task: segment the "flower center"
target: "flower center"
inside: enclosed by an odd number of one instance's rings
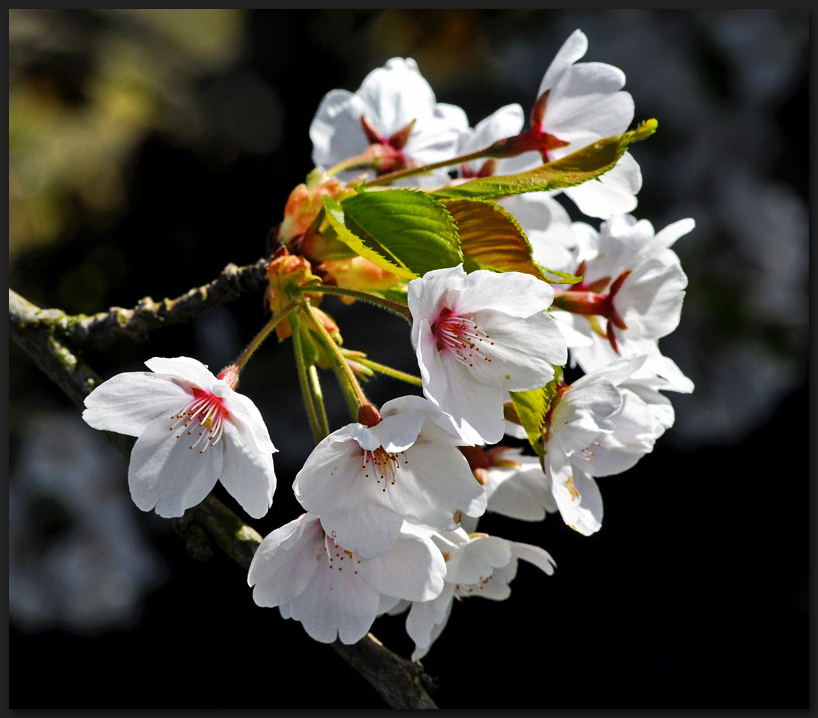
[[[381,175],[400,170],[411,168],[418,165],[411,159],[404,155],[403,150],[410,136],[415,124],[415,119],[388,138],[383,136],[377,127],[363,114],[359,120],[370,147],[375,146],[379,147],[379,163],[376,174]]]
[[[454,314],[450,309],[445,308],[431,328],[433,334],[437,341],[437,351],[446,351],[451,353],[461,362],[473,368],[476,358],[491,363],[492,359],[484,354],[481,354],[479,344],[484,343],[494,345],[489,336],[470,318]]]
[[[193,386],[193,399],[171,416],[172,425],[169,430],[178,432],[175,438],[180,439],[184,436],[192,437],[193,442],[188,448],[192,450],[201,445],[198,453],[203,454],[208,447],[215,446],[222,437],[224,430],[224,422],[230,416],[224,406],[224,398]]]
[[[363,450],[363,464],[362,469],[365,478],[375,477],[379,486],[383,481],[382,490],[385,493],[387,485],[395,485],[398,472],[402,464],[407,466],[408,462],[405,452],[395,453],[388,453],[381,446],[373,451]]]
[[[356,552],[349,551],[344,549],[338,545],[334,538],[334,531],[332,536],[325,533],[323,541],[323,553],[327,559],[327,568],[331,570],[336,569],[342,572],[345,566],[350,567],[356,576],[358,573],[358,567],[361,563],[361,559]],[[322,557],[320,551],[316,557],[319,561]]]
[[[454,596],[459,600],[470,597],[474,594],[476,588],[478,593],[484,589],[486,585],[490,583],[494,577],[492,573],[487,577],[480,577],[477,583],[473,584],[455,584]]]

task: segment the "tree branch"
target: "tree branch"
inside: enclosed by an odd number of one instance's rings
[[[240,267],[229,263],[217,278],[206,284],[192,289],[175,299],[164,299],[157,303],[150,297],[142,298],[132,310],[114,306],[106,311],[91,315],[69,315],[58,309],[37,309],[36,315],[29,317],[26,321],[46,324],[53,327],[54,336],[71,342],[74,346],[81,347],[107,338],[123,336],[138,342],[144,341],[149,331],[164,326],[186,322],[206,310],[223,303],[235,300],[243,293],[263,290],[266,285],[266,272],[267,260],[263,258],[253,264]]]
[[[61,340],[68,335],[86,343],[122,333],[132,337],[157,326],[183,321],[211,306],[227,300],[228,294],[249,291],[253,283],[263,286],[265,261],[261,260],[254,265],[239,269],[230,264],[217,279],[174,300],[164,300],[154,317],[152,310],[112,310],[77,321],[58,309],[43,310],[9,289],[9,313],[11,337],[35,362],[40,368],[80,409],[84,408],[84,398],[102,381],[95,371]],[[418,666],[388,650],[370,633],[355,645],[346,645],[337,640],[331,647],[370,683],[392,708],[437,708],[426,691],[434,685],[432,679]],[[210,550],[207,538],[245,569],[249,569],[250,561],[263,538],[216,498],[210,496],[174,521],[175,530],[186,538],[188,550],[203,557]],[[132,437],[104,432],[127,457],[135,441]],[[116,318],[119,311],[131,313],[123,326]],[[85,322],[84,329],[77,328]]]

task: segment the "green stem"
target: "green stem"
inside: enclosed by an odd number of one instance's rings
[[[422,386],[422,379],[414,375],[406,373],[388,366],[381,364],[363,356],[357,356],[348,350],[342,348],[341,352],[350,360],[360,364],[380,373],[416,386]]]
[[[357,290],[329,285],[308,285],[297,288],[303,293],[308,294],[322,293],[340,296],[346,296],[364,301],[388,310],[396,314],[404,319],[411,324],[413,320],[411,313],[407,307],[397,302],[375,295]]]
[[[348,363],[337,344],[324,326],[322,321],[314,315],[311,305],[307,302],[302,305],[307,317],[311,322],[328,353],[340,385],[348,404],[352,416],[357,420],[359,407],[370,403]]]
[[[313,395],[315,398],[318,411],[318,418],[323,436],[327,436],[330,433],[329,424],[323,399],[323,395],[317,370],[315,364],[310,364],[308,368],[309,379]]]
[[[272,317],[269,321],[247,346],[239,357],[235,361],[232,366],[235,370],[237,377],[252,355],[281,321],[287,317],[287,316],[301,300],[297,298],[291,301],[280,311]]]
[[[373,180],[367,181],[366,186],[389,184],[397,180],[425,173],[455,164],[460,164],[478,159],[493,157],[492,152],[494,145],[479,151],[424,166],[397,171],[382,175]]]
[[[362,153],[362,154],[351,157],[336,164],[325,172],[325,177],[332,177],[345,170],[351,168],[364,168],[372,162],[366,157],[366,153]]]
[[[317,415],[307,375],[308,370],[306,361],[304,356],[303,347],[299,326],[299,319],[295,316],[291,319],[292,331],[292,337],[296,364],[298,377],[303,400],[312,432],[316,443],[320,442],[329,432],[322,433],[322,428]]]

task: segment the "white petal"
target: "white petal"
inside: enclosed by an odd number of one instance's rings
[[[264,539],[254,555],[248,573],[248,584],[253,588],[253,599],[257,605],[265,607],[274,607],[292,600],[303,592],[319,564],[315,559],[316,553],[322,551],[321,540],[324,534],[316,517],[305,514],[272,532]],[[285,539],[296,539],[287,550]]]
[[[413,601],[426,601],[437,597],[443,589],[446,570],[445,562],[441,553],[430,540],[402,534],[387,553],[369,559],[361,565],[360,574],[379,592]]]
[[[483,310],[492,310],[510,317],[525,318],[550,307],[554,293],[550,285],[531,275],[518,272],[506,272],[498,273],[485,270],[478,270],[469,274],[464,289],[451,297],[448,306],[453,312],[459,315],[471,314]]]
[[[345,90],[333,90],[324,96],[309,129],[309,135],[313,145],[313,153],[312,157],[314,164],[328,168],[342,160],[359,154],[367,147],[367,141],[360,122],[361,115],[366,114],[367,108],[360,98]]]
[[[663,387],[664,389],[685,393],[691,393],[694,389],[694,384],[692,380],[687,377],[673,360],[659,353],[657,346],[656,353],[649,356],[645,366],[646,368],[667,380],[667,385]]]
[[[630,94],[620,90],[626,80],[623,72],[617,68],[603,63],[583,63],[572,68],[562,76],[554,88],[550,92],[543,121],[543,130],[566,142],[578,144],[572,148],[560,148],[560,155],[568,154],[599,139],[620,134],[626,130],[634,117],[634,103]]]
[[[372,114],[369,119],[374,122],[378,130],[387,138],[403,128],[414,119],[425,118],[434,112],[435,100],[433,90],[420,73],[414,59],[392,58],[382,68],[378,68],[369,73],[356,93]]]
[[[623,401],[621,393],[613,383],[604,377],[592,377],[593,381],[589,380],[583,381],[587,375],[576,382],[563,394],[554,408],[551,416],[549,448],[556,441],[566,452],[581,451],[603,432],[609,433],[615,428],[610,417],[620,409]]]
[[[447,583],[475,584],[482,579],[486,579],[491,576],[496,568],[507,565],[512,558],[510,543],[501,538],[492,536],[474,538],[458,551],[450,556],[447,562]]]
[[[553,452],[548,455],[549,465],[549,475],[551,480],[553,493],[563,520],[567,525],[583,535],[590,535],[600,529],[603,513],[601,495],[595,481],[574,467],[564,454]]]
[[[494,467],[489,468],[486,489],[488,500],[487,510],[521,520],[532,521],[544,520],[547,512],[553,512],[558,510],[548,486],[546,478],[539,466],[539,461],[534,457],[521,457],[517,460],[528,460],[517,469]],[[507,456],[502,457],[514,460],[513,455]]]
[[[195,428],[191,436],[181,428],[170,431],[171,419],[161,416],[146,427],[139,437],[132,451],[128,477],[132,499],[141,510],[148,511],[154,508],[159,515],[166,518],[181,516],[185,510],[201,502],[213,488],[222,469],[223,459],[223,448],[220,442],[200,453],[204,441],[193,449],[189,448],[198,438]]]
[[[587,317],[569,312],[555,309],[553,312],[553,317],[564,337],[567,348],[573,350],[579,347],[590,347],[593,343],[593,331]]]
[[[587,36],[577,28],[568,38],[554,57],[541,82],[537,93],[537,97],[541,96],[545,91],[551,89],[565,71],[585,55],[588,45]]]
[[[670,248],[680,237],[685,235],[692,231],[696,225],[695,220],[691,218],[687,218],[678,221],[667,226],[655,235],[655,241],[659,246]]]
[[[244,443],[262,453],[274,453],[278,451],[271,441],[268,430],[259,410],[253,401],[246,396],[228,389],[229,392],[225,400],[225,407],[230,414],[232,421],[241,432]]]
[[[375,590],[349,567],[329,567],[326,559],[322,559],[305,590],[289,604],[289,613],[292,618],[300,621],[309,635],[317,641],[331,644],[337,637],[345,644],[355,643],[366,635],[375,619],[380,601],[380,596]]]
[[[401,466],[393,493],[393,505],[399,506],[406,519],[443,531],[455,528],[452,515],[459,510],[468,515],[479,516],[484,512],[486,505],[485,492],[472,473],[467,460],[459,450],[445,443],[421,437],[405,456],[406,463]]]
[[[407,633],[416,644],[416,648],[411,657],[412,661],[418,662],[428,651],[434,641],[440,634],[448,621],[452,604],[454,588],[453,584],[447,584],[444,588],[439,597],[431,601],[421,602],[413,602],[406,621],[406,627]]]
[[[662,256],[656,256],[641,262],[626,279],[614,303],[628,328],[627,337],[658,339],[674,331],[679,323],[687,282],[687,278],[681,267],[677,255],[668,249]]]
[[[424,393],[454,418],[464,439],[470,444],[495,443],[502,438],[505,427],[503,409],[504,391],[498,387],[477,383],[472,374],[467,371],[450,355],[442,355],[446,368],[439,373],[431,375],[435,380],[424,386]]]
[[[184,407],[192,395],[187,393],[182,387],[165,377],[146,372],[129,372],[117,375],[99,385],[85,398],[82,418],[95,429],[111,431],[132,436],[139,436],[146,426],[160,416],[165,415],[169,418],[179,409]]]
[[[144,362],[154,373],[170,375],[202,388],[206,388],[217,379],[210,370],[202,363],[195,359],[182,356],[183,357],[167,358],[155,357]]]
[[[322,516],[326,511],[335,506],[348,495],[363,466],[363,451],[345,428],[332,433],[320,442],[312,451],[301,470],[297,473],[293,486],[294,493],[299,502],[309,511]]]
[[[588,216],[606,219],[614,215],[631,212],[637,205],[636,195],[641,188],[642,183],[641,168],[627,151],[620,159],[614,168],[597,178],[563,190],[577,206],[582,213]]]
[[[493,114],[479,122],[472,130],[462,133],[458,146],[458,155],[464,155],[484,149],[498,140],[519,134],[525,125],[525,116],[522,107],[515,103],[496,110]],[[472,163],[476,170],[485,160],[478,160]]]
[[[518,559],[522,559],[536,566],[548,575],[553,575],[555,566],[555,561],[548,552],[538,546],[511,541],[509,541],[514,556]]]
[[[552,317],[542,311],[525,318],[511,318],[492,310],[483,310],[472,315],[473,320],[487,336],[486,340],[478,343],[468,365],[463,364],[463,371],[467,371],[474,380],[483,384],[497,386],[506,391],[523,391],[539,388],[549,383],[554,375],[553,365],[564,365],[567,360],[567,349],[562,331]]]
[[[348,427],[353,437],[363,449],[373,451],[380,447],[391,453],[402,452],[413,445],[424,422],[424,414],[416,411],[410,411],[385,416],[377,425],[368,428],[360,424],[350,424]]]
[[[403,516],[387,505],[380,503],[373,499],[373,495],[378,489],[374,488],[370,491],[362,490],[354,492],[346,501],[324,512],[321,519],[326,531],[348,550],[357,551],[362,558],[369,558],[385,553],[391,549],[400,532],[400,527],[403,522]],[[362,488],[375,487],[374,479]],[[388,489],[384,495],[389,495]]]
[[[419,320],[425,319],[430,325],[435,321],[443,308],[448,305],[448,296],[454,296],[467,286],[468,276],[463,269],[462,264],[457,266],[429,271],[420,278],[410,281],[407,287],[407,303],[413,318],[412,343],[417,347],[417,330],[415,326]]]
[[[224,444],[224,462],[220,478],[221,482],[247,513],[254,518],[262,518],[270,508],[276,486],[276,478],[271,454],[258,451],[254,448],[246,445],[240,432],[228,422],[225,427],[225,432],[222,440]]]
[[[381,406],[380,412],[383,418],[401,413],[416,412],[422,414],[424,419],[421,431],[427,438],[436,438],[440,440],[445,440],[454,445],[462,445],[469,442],[464,442],[456,423],[450,415],[442,411],[434,404],[425,398],[412,395],[391,399]]]

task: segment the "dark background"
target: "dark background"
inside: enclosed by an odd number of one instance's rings
[[[507,602],[462,601],[423,664],[442,686],[435,697],[441,707],[604,708],[800,708],[808,706],[808,244],[808,14],[793,10],[652,11],[11,11],[10,15],[10,286],[38,305],[91,314],[114,305],[132,307],[142,296],[174,297],[215,277],[227,263],[248,264],[265,253],[268,231],[279,222],[289,192],[311,169],[308,126],[323,95],[333,88],[356,89],[366,74],[392,56],[414,57],[440,100],[463,106],[473,125],[505,103],[530,106],[542,75],[564,39],[578,26],[589,36],[588,60],[608,62],[625,70],[639,120],[657,117],[658,134],[633,149],[645,177],[636,214],[658,228],[690,215],[698,228],[675,246],[690,280],[681,326],[661,346],[698,385],[692,396],[669,395],[677,411],[677,423],[633,470],[599,480],[605,504],[604,528],[591,538],[577,535],[554,516],[536,525],[487,516],[480,530],[546,547],[559,566],[551,578],[522,562]],[[165,521],[137,510],[127,497],[126,462],[93,431],[20,349],[10,345],[10,550],[9,555],[10,707],[207,708],[380,707],[384,703],[352,669],[276,611],[254,606],[244,571],[221,554],[197,563]],[[279,485],[271,514],[252,524],[264,535],[299,513],[289,485],[312,446],[288,346],[269,340],[249,365],[240,387],[260,406],[275,444]],[[104,377],[140,367],[151,356],[193,355],[216,369],[230,362],[266,320],[261,297],[252,294],[184,325],[155,331],[144,345],[115,340],[82,353]],[[408,371],[417,371],[405,326],[389,314],[328,299],[321,305],[338,319],[346,344]],[[372,631],[391,648],[408,657],[412,647],[400,618],[379,618]],[[381,379],[368,385],[375,402],[406,392],[404,385]],[[347,419],[328,376],[334,427]]]

